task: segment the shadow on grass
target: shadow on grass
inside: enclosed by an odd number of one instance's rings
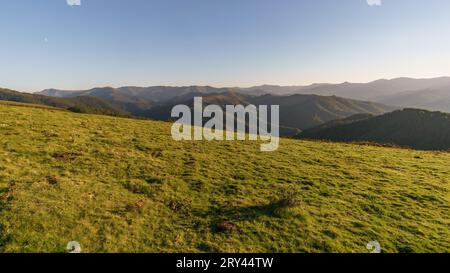
[[[277,215],[277,210],[281,207],[277,204],[270,203],[270,204],[250,206],[244,207],[227,207],[211,208],[206,212],[209,216],[214,215],[218,219],[234,221],[253,220],[265,216],[269,216],[273,217]]]
[[[279,204],[273,203],[275,204],[270,203],[270,204],[250,206],[244,207],[212,207],[207,210],[197,211],[193,211],[193,214],[201,219],[210,219],[209,228],[214,232],[224,232],[224,226],[230,226],[230,230],[239,231],[240,229],[235,223],[245,221],[250,221],[261,218],[266,216],[273,217],[278,217],[278,212],[280,208]]]

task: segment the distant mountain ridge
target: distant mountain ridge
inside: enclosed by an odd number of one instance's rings
[[[298,136],[299,138],[308,139],[328,140],[342,142],[374,142],[384,144],[394,144],[402,146],[425,150],[446,150],[450,149],[450,114],[439,112],[434,112],[416,109],[404,109],[378,116],[371,117],[369,116],[356,118],[352,121],[332,122],[335,124],[324,124],[318,127],[303,131]]]
[[[450,112],[450,77],[442,77],[426,79],[417,79],[404,77],[387,80],[388,79],[382,79],[366,83],[352,83],[346,82],[338,84],[332,84],[322,83],[305,86],[288,86],[264,85],[247,88],[216,88],[208,86],[169,87],[165,86],[143,87],[132,87],[106,88],[113,92],[126,96],[138,97],[147,101],[163,103],[190,93],[198,93],[206,95],[228,92],[232,91],[247,95],[256,96],[260,96],[265,94],[286,96],[295,94],[329,96],[335,96],[357,100],[370,101],[397,107],[406,107],[419,108],[434,111]],[[67,91],[52,89],[41,91],[40,94],[49,96],[64,97],[79,96],[83,95],[87,96],[91,96],[97,92],[99,88],[81,91]]]
[[[242,88],[242,90],[250,90],[248,91],[260,90],[267,93],[290,94],[306,94],[329,95],[338,95],[344,97],[349,97],[367,100],[371,100],[388,95],[396,94],[400,92],[413,91],[428,89],[432,89],[450,86],[450,77],[441,77],[425,79],[419,79],[404,77],[399,78],[389,79],[381,79],[365,83],[353,83],[347,82],[334,84],[326,83],[319,83],[303,86],[288,86],[266,85],[258,86],[247,88]]]
[[[208,86],[194,86],[180,87],[158,86],[151,87],[121,87],[117,88],[109,87],[94,88],[88,90],[70,91],[54,89],[47,89],[37,93],[43,95],[57,97],[68,97],[87,96],[91,96],[109,100],[119,100],[123,102],[125,98],[130,101],[143,100],[153,102],[159,102],[159,103],[172,100],[178,97],[192,93],[196,93],[205,95],[221,93],[232,91],[238,91],[238,88],[216,88]]]
[[[243,89],[253,92],[256,90],[271,94],[313,94],[325,96],[330,96],[334,95],[339,97],[376,102],[398,107],[411,107],[424,109],[434,111],[450,112],[450,77],[443,77],[427,79],[416,79],[403,77],[389,80],[383,79],[367,83],[351,83],[347,82],[339,84],[315,84],[308,86],[273,86],[267,85]]]

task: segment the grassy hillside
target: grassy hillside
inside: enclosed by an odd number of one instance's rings
[[[368,146],[301,141],[283,139],[277,152],[261,153],[257,142],[172,142],[169,123],[79,114],[49,109],[27,108],[0,104],[0,252],[64,252],[68,241],[80,241],[83,252],[367,252],[366,243],[377,239],[385,252],[450,252],[449,206],[450,154]]]

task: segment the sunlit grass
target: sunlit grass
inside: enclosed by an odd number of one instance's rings
[[[279,151],[269,153],[260,152],[260,143],[249,141],[178,142],[171,140],[169,123],[78,114],[60,111],[0,104],[0,250],[8,252],[64,252],[68,241],[79,241],[84,252],[367,252],[366,243],[377,239],[385,252],[450,252],[449,205],[450,153],[420,151],[372,146],[301,141],[281,139]],[[282,202],[286,192],[296,192],[295,202]]]

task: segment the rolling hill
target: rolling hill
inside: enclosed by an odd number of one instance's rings
[[[392,144],[419,149],[430,150],[446,150],[450,149],[450,114],[414,109],[406,109],[375,117],[365,116],[348,121],[334,122],[330,124],[326,124],[310,130],[306,130],[299,134],[300,138],[316,139],[348,142],[363,141],[374,142],[384,144]]]
[[[7,101],[26,103],[44,105],[64,109],[75,112],[81,113],[102,114],[116,116],[128,116],[128,114],[118,109],[106,101],[93,97],[82,96],[67,98],[57,98],[34,94],[24,93],[6,89],[0,89],[0,100]]]
[[[346,118],[333,120],[322,124],[318,126],[302,131],[299,135],[302,133],[303,136],[314,136],[314,134],[319,133],[325,130],[352,123],[359,121],[368,119],[374,117],[374,115],[370,114],[356,114]]]
[[[265,95],[267,96],[252,97],[250,101],[256,105],[269,105],[271,104],[280,105],[280,123],[284,126],[302,129],[302,130],[314,127],[333,120],[349,117],[356,114],[367,114],[378,115],[395,110],[396,108],[380,104],[370,102],[347,99],[334,96],[301,95],[279,96]]]
[[[275,95],[252,96],[244,95],[234,92],[203,96],[204,105],[213,104],[222,106],[239,104],[246,105],[250,104],[258,106],[261,105],[280,105],[280,126],[302,130],[316,126],[332,120],[344,118],[361,113],[367,113],[377,115],[385,113],[394,110],[395,108],[375,103],[345,99],[333,96],[329,97],[310,95],[274,96]],[[164,104],[154,108],[149,111],[147,117],[159,120],[168,120],[173,106],[181,103],[193,107],[193,102],[192,98],[196,94],[190,94],[189,98],[169,104]]]
[[[269,153],[260,153],[259,142],[243,141],[229,142],[174,142],[170,135],[170,123],[71,113],[66,111],[0,104],[0,252],[64,252],[68,241],[79,241],[83,252],[357,252],[367,252],[366,243],[377,239],[383,252],[450,252],[450,231],[448,227],[449,201],[450,153],[434,152],[360,145],[281,139],[279,151]]]

